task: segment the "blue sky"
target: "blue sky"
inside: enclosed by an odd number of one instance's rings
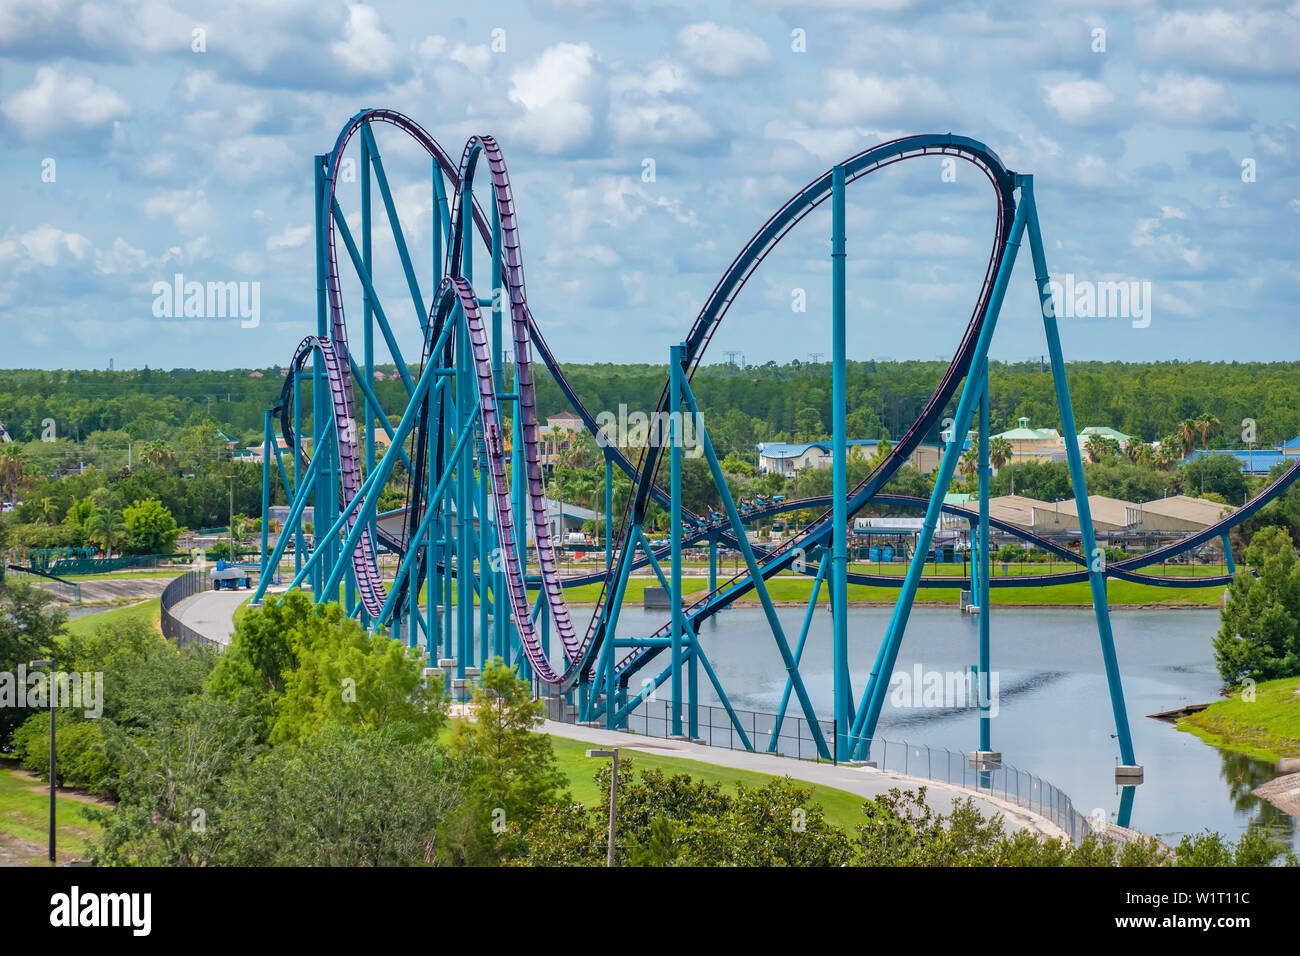
[[[0,222],[0,367],[26,367],[258,367],[284,363],[315,323],[310,163],[359,107],[386,106],[410,114],[455,157],[471,133],[496,135],[512,175],[532,309],[561,361],[663,361],[741,245],[786,198],[836,161],[898,134],[953,131],[987,142],[1013,169],[1033,173],[1051,270],[1087,281],[1150,281],[1154,301],[1147,328],[1123,319],[1061,319],[1066,356],[1079,359],[1294,359],[1300,341],[1294,306],[1300,286],[1300,135],[1296,123],[1300,4],[1024,3],[982,4],[864,0],[688,4],[544,0],[471,5],[305,0],[180,3],[7,0],[0,6],[0,117],[6,214]],[[851,187],[848,226],[851,357],[951,358],[974,299],[992,238],[993,194],[969,166],[945,183],[937,159],[897,166]],[[754,276],[712,342],[710,361],[736,349],[752,364],[829,353],[829,217],[822,210],[806,219]],[[153,284],[181,272],[188,281],[260,282],[261,321],[155,318]],[[431,257],[427,162],[391,130],[377,135],[418,263]],[[1015,275],[991,353],[1018,361],[1045,351],[1027,256]],[[410,355],[417,329],[390,241],[377,239],[377,282]],[[356,342],[361,311],[355,283],[345,291]],[[359,208],[354,186],[339,195],[351,218]],[[808,312],[791,312],[793,289],[806,290]]]

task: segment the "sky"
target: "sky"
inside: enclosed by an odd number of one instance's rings
[[[884,140],[913,133],[954,132],[985,142],[1012,170],[1033,175],[1050,271],[1078,288],[1121,281],[1150,296],[1145,315],[1061,316],[1066,358],[1106,360],[1288,360],[1297,357],[1300,224],[1300,135],[1296,122],[1300,3],[972,3],[919,0],[759,0],[749,3],[529,0],[451,5],[440,2],[0,0],[0,172],[6,187],[0,229],[0,368],[259,368],[284,364],[315,322],[312,156],[329,151],[345,121],[362,107],[395,108],[422,124],[455,159],[471,134],[496,136],[511,174],[531,310],[560,362],[665,362],[731,259],[774,210],[833,164]],[[976,299],[994,233],[994,193],[971,165],[948,171],[933,157],[895,166],[850,185],[847,222],[849,357],[951,359]],[[756,272],[713,338],[706,361],[823,361],[830,351],[830,218],[824,206],[802,222]],[[398,131],[380,127],[375,133],[426,299],[433,283],[429,160]],[[1018,362],[1046,352],[1028,255],[1015,271],[990,354]],[[418,327],[386,220],[377,217],[375,283],[405,354],[418,353]],[[158,292],[180,275],[185,283],[243,283],[248,317],[186,316]],[[360,289],[350,273],[343,283],[351,340],[360,341]],[[347,183],[338,196],[350,224],[359,223],[359,186]]]

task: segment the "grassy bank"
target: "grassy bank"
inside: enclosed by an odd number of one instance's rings
[[[1183,588],[1167,588],[1110,579],[1107,583],[1108,602],[1113,606],[1206,607],[1219,608],[1223,586]],[[1086,582],[1038,587],[993,587],[993,606],[1092,606],[1090,587]],[[768,589],[774,601],[807,603],[813,582],[805,576],[781,575],[768,581]],[[855,602],[893,605],[899,589],[849,584],[848,601]],[[917,601],[921,603],[958,604],[961,588],[923,588],[918,590]],[[577,604],[595,603],[602,585],[592,584],[565,589],[567,601]],[[642,602],[645,586],[659,586],[655,578],[631,578],[624,602],[634,605]],[[686,577],[683,581],[683,593],[701,595],[707,588],[707,579]],[[823,588],[818,603],[828,603],[827,588]],[[758,600],[757,594],[752,592],[741,600]]]
[[[638,751],[626,754],[638,769],[657,769],[669,774],[686,774],[699,781],[717,782],[727,794],[734,794],[736,781],[751,787],[762,787],[773,779],[770,775]],[[600,802],[601,796],[593,776],[603,761],[585,757],[585,750],[596,745],[551,735],[551,740],[558,766],[568,779],[568,788],[574,800],[588,806]],[[862,806],[865,798],[843,791],[796,779],[796,785],[811,792],[814,800],[823,807],[827,821],[851,833],[857,824],[863,822]]]
[[[74,634],[85,634],[93,632],[100,624],[115,620],[122,620],[135,618],[147,621],[157,627],[160,620],[160,598],[155,598],[140,603],[92,614],[86,615],[70,620],[67,626],[67,632]]]
[[[1255,701],[1244,700],[1240,692],[1215,703],[1205,710],[1179,720],[1178,729],[1192,733],[1214,746],[1239,752],[1262,759],[1274,761],[1281,757],[1300,757],[1300,676],[1261,683],[1255,689]]]
[[[20,776],[15,761],[0,758],[0,856],[7,852],[13,855],[15,862],[47,866],[48,828],[48,786],[26,776]],[[77,797],[56,795],[56,848],[59,863],[84,856],[88,843],[98,836],[99,827],[84,817],[85,802]],[[29,856],[30,844],[39,848]]]

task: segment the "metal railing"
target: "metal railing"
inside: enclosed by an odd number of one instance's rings
[[[161,630],[166,638],[177,642],[178,648],[193,645],[206,646],[220,646],[216,642],[186,625],[173,615],[172,608],[188,597],[208,589],[207,578],[203,570],[192,570],[178,577],[168,584],[162,593],[160,603],[161,609],[160,620]]]
[[[1053,822],[1077,845],[1089,833],[1098,831],[1088,818],[1076,810],[1069,796],[1047,780],[1003,762],[977,764],[971,753],[876,737],[868,739],[869,762],[879,769],[969,790],[1014,804]],[[709,746],[769,753],[794,759],[827,762],[821,755],[807,720],[789,714],[782,719],[780,732],[772,739],[777,720],[776,714],[733,709],[734,722],[724,707],[702,704],[698,706],[698,740]],[[671,701],[651,697],[627,717],[625,732],[663,738],[672,736]],[[576,708],[567,707],[550,708],[550,718],[577,724]],[[817,721],[823,739],[830,746],[836,730],[833,722]],[[687,731],[686,711],[683,707],[683,730]]]

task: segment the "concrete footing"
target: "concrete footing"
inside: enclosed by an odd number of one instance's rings
[[[1144,769],[1142,765],[1117,765],[1115,771],[1115,780],[1117,784],[1128,785],[1139,784],[1143,782],[1144,774]]]
[[[988,751],[976,751],[968,753],[968,767],[980,771],[993,771],[1002,768],[1002,752]]]

